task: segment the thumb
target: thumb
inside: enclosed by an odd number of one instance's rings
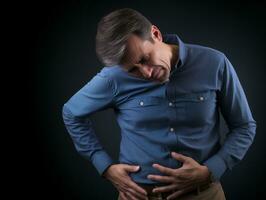
[[[137,172],[140,168],[140,166],[134,165],[124,165],[125,170],[129,172]]]
[[[171,154],[173,158],[183,163],[189,160],[189,157],[187,157],[181,154],[174,152],[171,153]]]

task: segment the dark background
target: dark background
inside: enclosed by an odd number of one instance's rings
[[[265,7],[263,2],[252,1],[247,3],[242,2],[206,1],[165,1],[67,1],[40,1],[23,3],[23,31],[29,52],[28,51],[29,64],[26,70],[30,76],[29,82],[32,114],[32,122],[26,138],[27,160],[23,160],[22,164],[28,164],[25,178],[27,183],[23,192],[36,199],[50,199],[54,198],[66,200],[111,199],[117,199],[117,192],[109,182],[101,178],[94,167],[87,161],[77,154],[62,121],[61,112],[62,106],[72,95],[92,78],[102,67],[95,54],[95,38],[97,23],[101,17],[118,8],[129,7],[137,10],[144,14],[152,23],[158,26],[162,33],[177,33],[184,42],[199,44],[217,49],[225,53],[234,66],[237,72],[248,99],[254,117],[257,122],[257,134],[252,146],[243,160],[233,170],[226,173],[221,180],[228,200],[245,199],[259,199],[260,195],[265,195],[266,163],[265,143],[266,139],[264,110],[265,112],[265,41]],[[118,126],[110,109],[96,114],[92,118],[97,135],[105,148],[114,159],[118,157],[120,135]]]

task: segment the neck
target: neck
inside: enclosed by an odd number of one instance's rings
[[[171,64],[171,68],[175,66],[177,63],[179,59],[178,53],[179,49],[178,45],[170,44],[169,43],[170,51],[171,51],[170,56]]]

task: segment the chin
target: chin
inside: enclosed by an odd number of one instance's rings
[[[154,80],[160,83],[164,83],[169,81],[169,78],[167,77],[163,77],[160,79],[159,79]]]
[[[159,82],[164,83],[169,81],[169,76],[170,74],[166,72],[166,74],[164,74],[164,75],[160,80],[159,78]]]
[[[158,82],[162,84],[168,82],[170,80],[168,79],[164,79],[162,80],[158,80]]]

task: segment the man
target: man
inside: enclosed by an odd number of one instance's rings
[[[148,199],[215,200],[226,199],[219,181],[226,170],[231,168],[242,159],[252,142],[255,135],[256,123],[252,116],[244,93],[234,68],[224,54],[216,50],[201,46],[183,43],[177,35],[162,35],[159,29],[138,12],[128,8],[115,11],[102,18],[98,25],[96,40],[96,51],[100,60],[104,63],[105,67],[64,105],[63,110],[64,121],[78,151],[84,156],[91,161],[101,175],[111,181],[119,192],[119,199]],[[98,141],[88,118],[94,113],[109,108],[114,108],[121,131],[120,155],[118,164],[113,161]],[[219,123],[219,112],[221,112],[230,130],[223,143],[220,142]]]

